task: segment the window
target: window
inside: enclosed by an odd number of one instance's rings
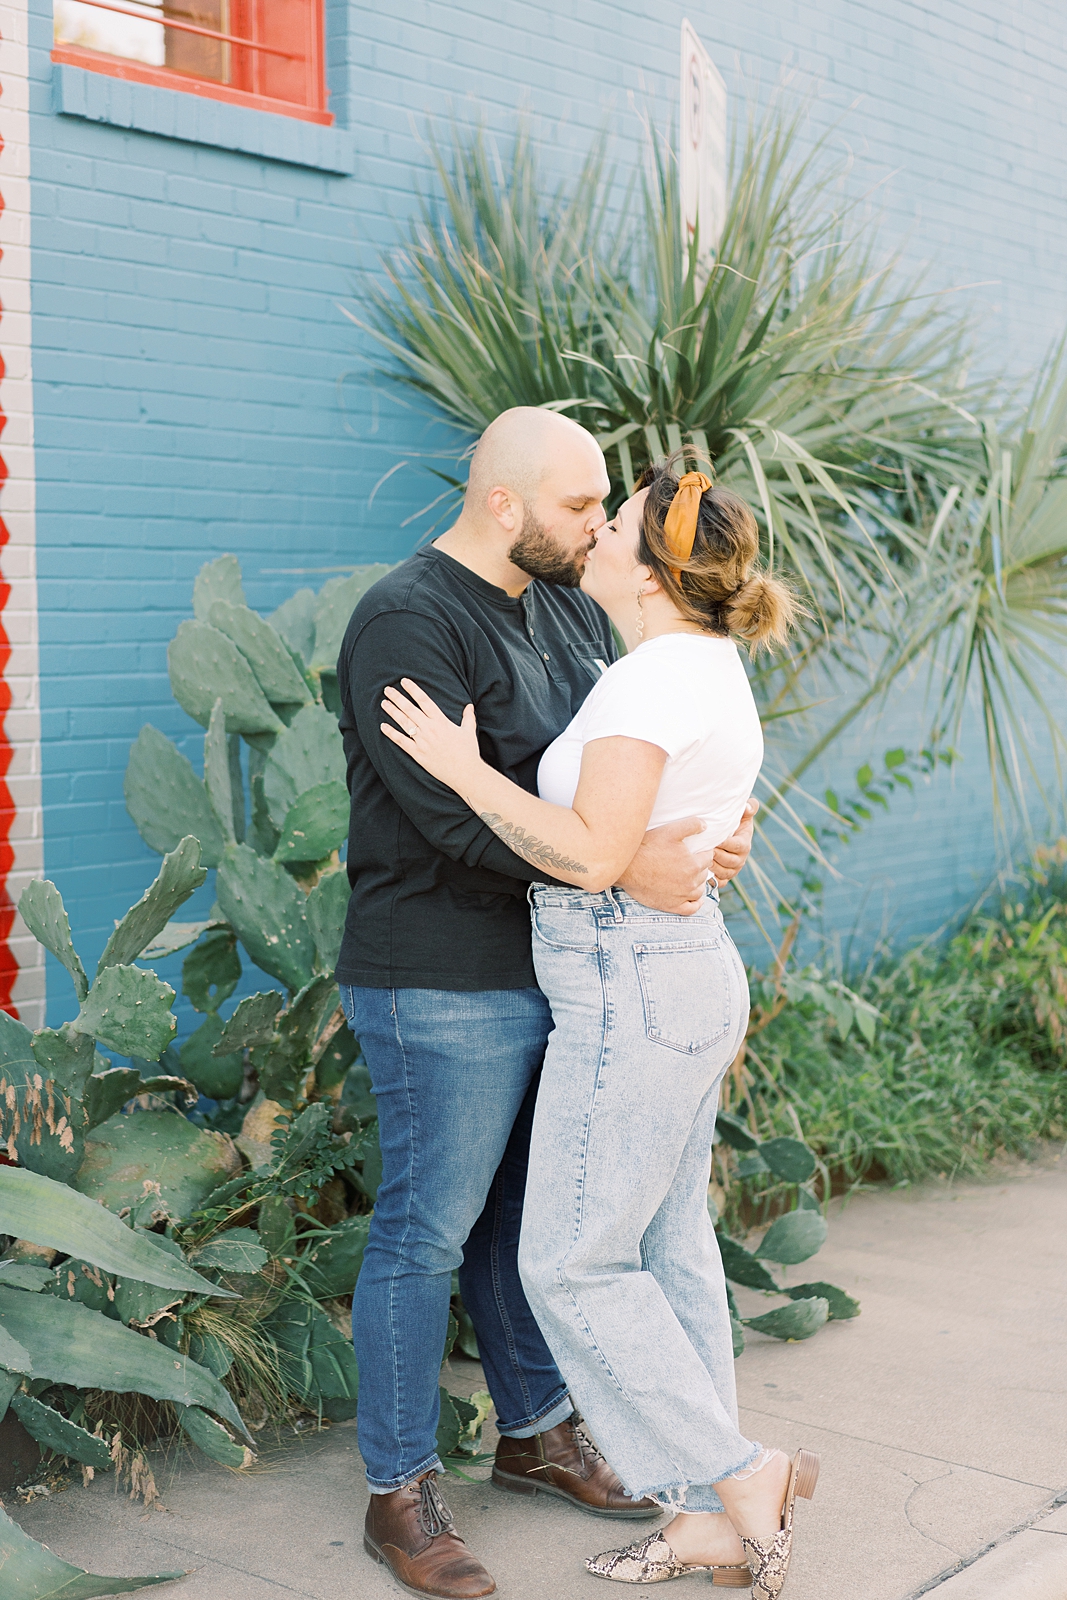
[[[326,108],[322,20],[323,0],[54,0],[54,60],[151,85],[187,90],[200,95],[327,124],[333,120]]]

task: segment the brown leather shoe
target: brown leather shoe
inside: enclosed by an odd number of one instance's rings
[[[661,1514],[664,1508],[652,1499],[634,1500],[595,1446],[580,1429],[582,1419],[576,1411],[562,1423],[547,1431],[522,1440],[500,1436],[492,1474],[492,1483],[512,1493],[534,1495],[540,1492],[556,1495],[593,1514],[622,1518],[649,1518]]]
[[[437,1474],[433,1471],[385,1496],[372,1493],[366,1516],[364,1548],[373,1558],[386,1565],[397,1582],[412,1594],[446,1600],[473,1600],[495,1593],[496,1583],[454,1530],[453,1518],[437,1486]]]

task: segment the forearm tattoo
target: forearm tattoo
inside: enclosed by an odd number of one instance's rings
[[[554,868],[568,872],[586,874],[589,869],[581,863],[561,855],[545,842],[537,838],[519,826],[508,822],[498,813],[482,812],[479,818],[497,834],[512,851],[533,865],[548,868]]]

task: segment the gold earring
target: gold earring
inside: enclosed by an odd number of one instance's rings
[[[637,596],[638,616],[637,614],[636,635],[639,643],[643,640],[645,625],[643,614],[643,600],[641,592],[638,591]]]

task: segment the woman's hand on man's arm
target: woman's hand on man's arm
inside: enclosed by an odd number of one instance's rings
[[[573,809],[553,805],[524,790],[480,759],[474,707],[466,705],[460,723],[453,723],[417,683],[405,677],[398,688],[386,686],[380,708],[392,719],[379,725],[382,736],[433,776],[455,790],[473,811],[516,855],[555,878],[596,892],[613,884],[647,828],[667,753],[647,741],[618,736],[600,738],[585,746]]]

